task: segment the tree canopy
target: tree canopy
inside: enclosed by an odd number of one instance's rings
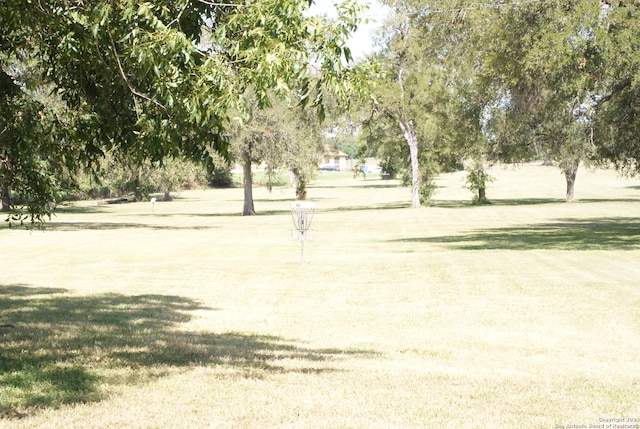
[[[306,199],[306,184],[317,168],[322,146],[323,138],[318,121],[314,119],[309,109],[291,105],[273,96],[268,106],[260,107],[255,96],[249,92],[244,98],[242,109],[234,121],[231,138],[233,151],[236,159],[242,162],[244,193],[243,215],[253,215],[255,212],[252,189],[252,165],[262,163],[267,177],[267,186],[271,192],[271,183],[281,169],[286,168],[292,172],[296,185],[296,199]]]
[[[321,107],[325,90],[333,91],[344,100],[364,81],[356,70],[346,66],[352,57],[344,39],[357,27],[359,6],[352,0],[340,4],[338,20],[305,16],[311,0],[273,0],[214,2],[203,0],[161,0],[153,2],[136,2],[129,0],[99,0],[89,3],[78,0],[51,0],[34,3],[28,0],[1,0],[0,24],[3,30],[0,36],[0,144],[3,185],[23,195],[33,214],[41,217],[48,213],[46,202],[52,198],[53,187],[45,184],[54,177],[46,168],[41,178],[18,173],[27,167],[25,159],[39,159],[26,155],[35,149],[41,159],[66,159],[89,168],[107,151],[119,151],[139,160],[161,161],[167,157],[185,157],[202,162],[212,168],[212,151],[228,156],[227,113],[236,106],[242,94],[251,89],[261,104],[267,103],[270,92],[285,97],[294,87],[301,95],[299,101]],[[35,120],[45,116],[46,106],[36,100],[34,93],[45,88],[64,108],[47,113],[48,121]],[[33,62],[41,85],[30,89],[19,65],[25,61]],[[36,127],[18,124],[25,115],[40,123]],[[46,146],[40,135],[47,135]]]
[[[480,3],[468,0],[386,0],[396,16],[404,17],[401,25],[386,25],[381,36],[382,60],[390,67],[397,67],[401,58],[406,69],[392,73],[397,84],[404,83],[393,95],[399,100],[426,100],[426,105],[410,115],[415,125],[434,120],[442,144],[434,145],[434,136],[417,135],[416,147],[442,156],[463,159],[516,162],[540,158],[557,163],[567,178],[567,201],[573,199],[573,185],[578,167],[582,161],[615,166],[622,172],[640,173],[638,134],[639,120],[637,102],[640,67],[638,15],[640,8],[635,2],[619,1],[565,0],[531,1],[495,1]],[[395,103],[380,94],[379,98],[388,110]],[[405,44],[404,51],[398,49],[399,41],[418,41]]]
[[[470,0],[385,0],[395,13],[380,37],[381,49],[373,60],[353,67],[346,39],[358,26],[361,7],[353,0],[341,2],[336,21],[304,14],[313,0],[233,0],[225,3],[206,0],[163,0],[142,3],[129,0],[98,0],[89,4],[79,0],[0,0],[0,191],[4,208],[21,202],[29,209],[15,216],[41,219],[46,214],[69,168],[94,168],[105,153],[120,154],[137,162],[162,163],[165,158],[189,158],[213,168],[213,154],[229,157],[228,112],[236,111],[244,94],[252,93],[259,108],[268,106],[272,97],[289,98],[287,104],[313,105],[322,117],[327,91],[342,105],[373,82],[378,85],[370,101],[377,125],[368,128],[387,164],[411,169],[412,205],[420,206],[419,193],[439,167],[470,159],[481,166],[483,162],[509,162],[543,158],[558,164],[567,178],[567,200],[572,199],[576,172],[582,161],[612,165],[629,174],[640,173],[639,114],[640,51],[638,45],[640,4],[621,0],[492,1],[479,4]],[[375,78],[368,73],[374,65],[384,72]],[[10,200],[12,190],[19,198]]]

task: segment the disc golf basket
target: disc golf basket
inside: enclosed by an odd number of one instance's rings
[[[314,231],[309,229],[314,215],[315,204],[311,202],[301,202],[299,201],[291,203],[291,212],[294,229],[290,230],[291,234],[291,239],[293,240],[297,239],[300,243],[300,263],[302,264],[304,260],[304,245],[305,241],[311,240]]]

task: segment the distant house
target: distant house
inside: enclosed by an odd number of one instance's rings
[[[348,155],[345,153],[332,147],[331,145],[325,143],[323,154],[319,162],[319,168],[328,167],[334,167],[344,172],[347,168],[347,159]]]

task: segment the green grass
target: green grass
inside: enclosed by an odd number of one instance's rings
[[[598,424],[600,418],[640,417],[640,220],[640,188],[637,181],[621,179],[609,171],[579,171],[575,203],[563,203],[564,179],[554,167],[495,168],[487,206],[473,206],[461,172],[440,176],[433,206],[409,209],[409,190],[392,181],[353,179],[349,173],[322,172],[308,191],[317,208],[312,227],[317,237],[305,245],[305,264],[299,264],[299,243],[289,241],[291,188],[254,189],[257,216],[241,217],[242,189],[187,191],[171,202],[145,203],[103,206],[87,203],[61,209],[44,232],[0,228],[3,257],[0,295],[0,427],[108,428],[260,428],[265,427],[408,428],[547,428],[572,424]]]

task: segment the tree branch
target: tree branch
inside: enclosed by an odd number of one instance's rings
[[[111,46],[118,69],[119,73],[126,85],[130,92],[135,96],[134,101],[136,113],[139,119],[140,114],[139,107],[135,97],[141,98],[157,106],[169,117],[168,111],[164,105],[144,94],[138,91],[130,82],[125,73],[119,58],[115,44],[113,39],[111,33],[108,33]]]
[[[611,93],[598,100],[596,104],[596,108],[599,108],[603,103],[607,102],[617,94],[626,88],[631,85],[632,81],[631,78],[626,78],[613,86]]]
[[[227,3],[220,3],[212,1],[204,0],[197,0],[201,3],[212,6],[231,7],[247,7],[248,5],[239,4]]]

